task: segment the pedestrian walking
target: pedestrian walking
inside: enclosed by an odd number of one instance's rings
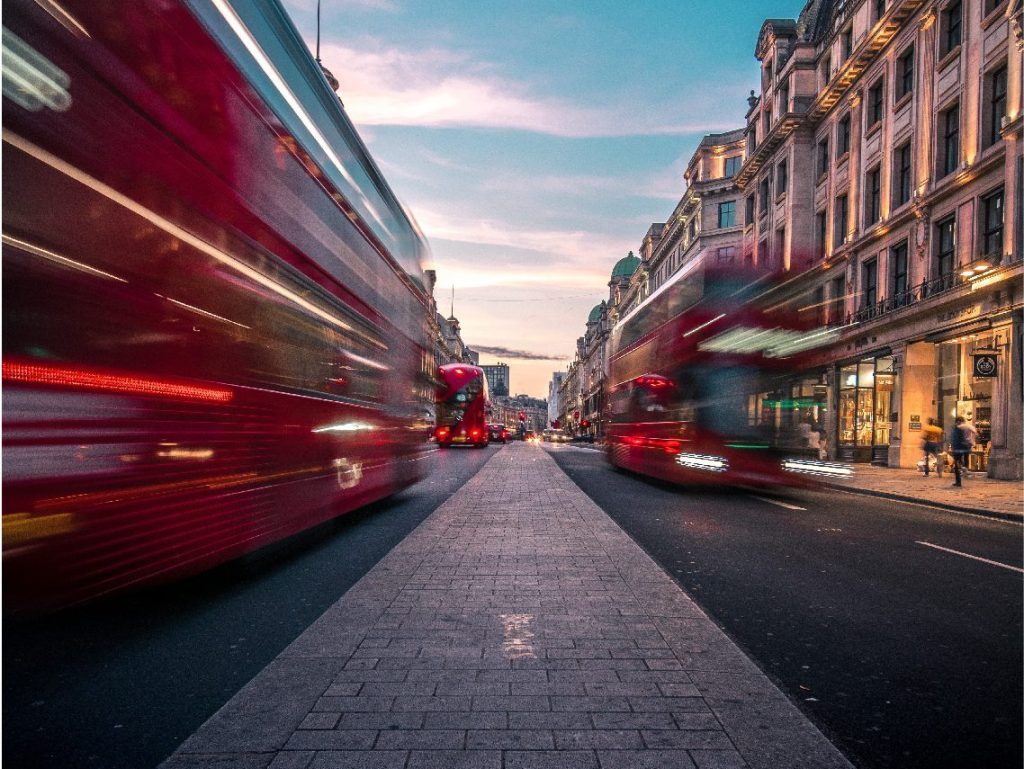
[[[951,451],[954,461],[954,481],[953,486],[958,487],[962,486],[962,476],[966,476],[967,458],[975,442],[976,430],[961,416],[957,416],[950,438]]]
[[[928,476],[930,472],[929,461],[931,456],[935,456],[936,466],[936,476],[942,478],[943,461],[940,456],[941,444],[943,432],[936,419],[930,417],[927,424],[923,430],[924,470],[924,475]]]

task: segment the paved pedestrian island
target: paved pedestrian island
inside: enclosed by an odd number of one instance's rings
[[[279,769],[469,768],[494,769],[731,768],[851,767],[838,751],[685,594],[605,513],[578,489],[542,449],[517,442],[498,451],[482,470],[410,535],[163,763],[164,769],[199,767]]]

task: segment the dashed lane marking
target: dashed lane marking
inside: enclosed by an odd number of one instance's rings
[[[1020,573],[1024,573],[1024,569],[967,553],[948,548],[924,541],[914,541],[918,544],[932,548],[989,564],[995,566],[1011,570]]]
[[[790,504],[776,499],[755,495],[749,495],[753,498],[790,510],[806,511],[805,507]]]

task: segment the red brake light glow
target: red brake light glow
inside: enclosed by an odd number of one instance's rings
[[[232,391],[227,389],[173,383],[147,377],[108,374],[56,366],[8,362],[2,363],[2,376],[4,381],[21,382],[44,385],[104,390],[152,396],[160,396],[219,402],[228,402],[234,397]]]

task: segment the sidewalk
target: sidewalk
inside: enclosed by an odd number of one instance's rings
[[[1005,481],[989,479],[983,473],[971,473],[960,488],[952,487],[953,473],[946,470],[940,478],[933,473],[926,478],[919,470],[890,468],[858,464],[855,468],[855,475],[849,480],[836,481],[833,486],[872,495],[926,504],[993,517],[1019,521],[1024,520],[1024,489],[1020,481]]]
[[[575,769],[815,768],[852,767],[840,753],[692,601],[605,513],[578,489],[543,449],[514,442],[496,453],[486,465],[178,749],[162,769],[209,767],[257,769],[398,768]]]

